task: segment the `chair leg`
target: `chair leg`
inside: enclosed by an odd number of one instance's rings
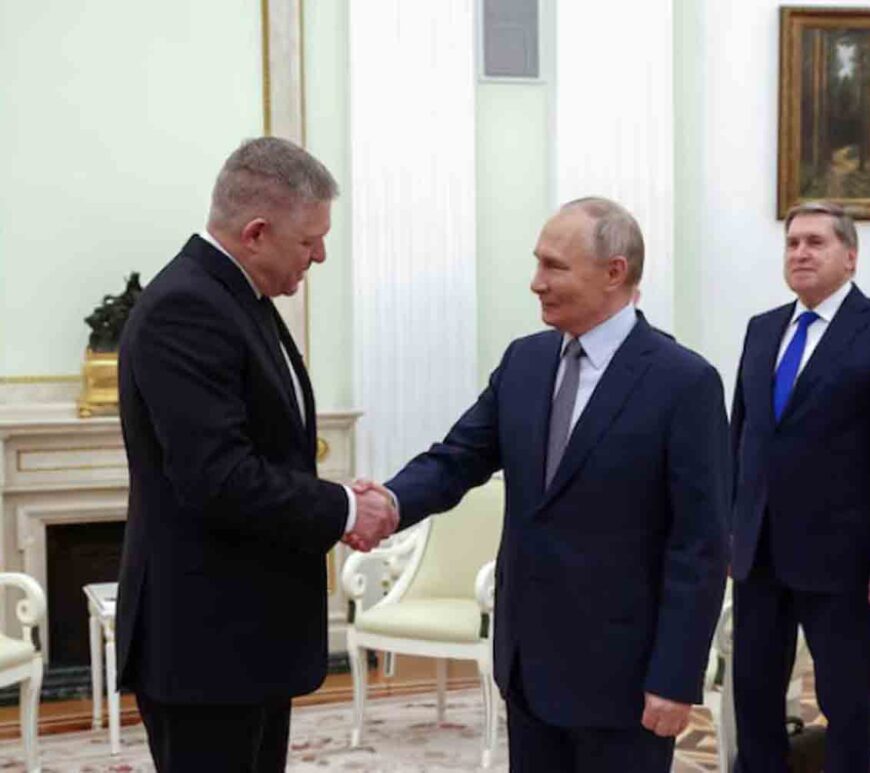
[[[351,736],[351,747],[355,748],[360,745],[362,736],[367,688],[367,651],[357,645],[349,631],[348,642],[348,654],[351,668],[353,684],[353,700],[354,704],[353,717],[353,726]]]
[[[481,761],[481,767],[487,769],[491,766],[493,753],[495,748],[497,736],[498,706],[498,692],[492,675],[491,662],[478,662],[479,673],[484,707],[484,718],[483,739]]]
[[[120,754],[120,696],[117,689],[116,656],[116,647],[113,629],[105,642],[108,715],[110,746],[111,755]]]
[[[40,657],[33,661],[31,676],[20,684],[20,715],[21,729],[27,773],[40,773],[38,746],[38,711],[42,680],[42,661]]]
[[[27,678],[19,683],[19,698],[20,730],[26,767],[28,771],[31,769],[31,754],[32,736],[31,705],[32,683],[31,678]]]
[[[92,728],[97,731],[102,725],[103,666],[102,661],[102,631],[101,624],[98,618],[92,614],[89,618],[89,635],[91,670],[92,698]]]
[[[389,652],[382,652],[383,660],[383,674],[385,678],[393,678],[395,675],[395,665],[396,657],[395,653]]]
[[[725,665],[719,711],[716,720],[716,728],[719,768],[722,773],[730,773],[734,770],[737,746],[733,683],[733,659],[730,653],[725,656]]]
[[[446,697],[447,675],[447,658],[436,658],[436,676],[437,698],[437,718],[439,723],[445,722]]]

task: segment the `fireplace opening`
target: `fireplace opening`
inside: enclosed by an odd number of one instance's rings
[[[90,658],[87,603],[82,590],[83,586],[92,583],[117,581],[125,526],[124,520],[87,523],[48,525],[46,532],[47,596],[49,611],[48,639],[50,660],[46,683],[52,683],[51,673],[88,672]]]

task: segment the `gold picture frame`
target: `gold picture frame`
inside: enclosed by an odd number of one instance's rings
[[[788,7],[780,7],[780,51],[777,215],[782,220],[790,207],[802,201],[824,199],[837,201],[856,219],[870,219],[870,10],[855,8]]]

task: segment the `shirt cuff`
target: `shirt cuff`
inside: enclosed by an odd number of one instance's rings
[[[392,500],[392,504],[395,510],[398,517],[401,518],[400,504],[396,494],[389,488],[385,487],[386,490]]]
[[[348,513],[344,533],[346,534],[352,531],[356,523],[357,514],[356,509],[356,500],[355,495],[350,487],[344,485],[343,487],[347,495],[348,501]]]

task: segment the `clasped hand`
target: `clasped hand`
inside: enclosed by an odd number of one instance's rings
[[[352,530],[345,534],[342,541],[353,549],[365,552],[372,550],[384,539],[393,534],[398,526],[399,517],[390,492],[381,485],[369,480],[359,479],[354,482],[352,487],[356,500],[356,521]]]

